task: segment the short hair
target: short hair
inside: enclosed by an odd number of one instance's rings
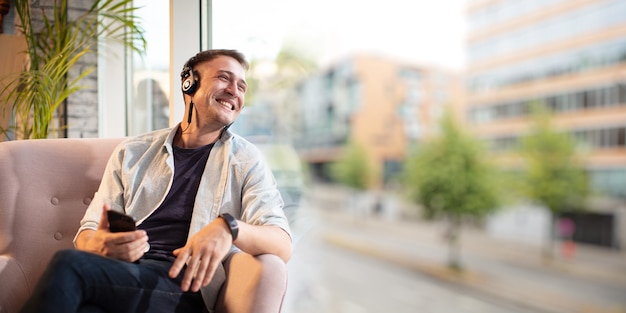
[[[249,68],[249,64],[244,55],[236,50],[228,49],[211,49],[209,50],[201,51],[187,61],[185,65],[192,69],[198,64],[205,62],[211,61],[219,56],[226,56],[231,57],[238,61],[243,68],[247,71]]]

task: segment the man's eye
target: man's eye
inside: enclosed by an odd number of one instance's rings
[[[246,87],[242,85],[238,86],[239,90],[243,93],[247,92],[246,91]]]
[[[228,81],[228,77],[224,75],[220,75],[219,74],[218,79]]]

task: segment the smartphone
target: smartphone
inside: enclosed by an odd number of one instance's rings
[[[109,230],[112,232],[123,232],[132,231],[136,230],[136,224],[135,220],[131,217],[127,215],[110,209],[107,213],[109,224]]]

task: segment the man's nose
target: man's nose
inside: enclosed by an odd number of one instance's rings
[[[236,83],[229,83],[226,88],[226,91],[230,94],[234,96],[239,96],[239,90]]]

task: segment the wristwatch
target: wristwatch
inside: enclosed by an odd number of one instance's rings
[[[227,213],[221,213],[219,217],[223,218],[230,230],[232,236],[232,240],[235,241],[236,240],[238,235],[239,229],[237,221],[231,214]]]

